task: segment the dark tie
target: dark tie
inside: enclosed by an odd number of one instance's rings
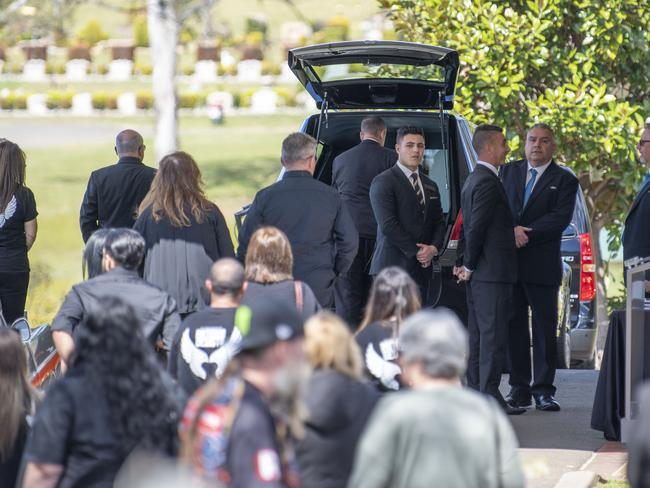
[[[523,203],[522,208],[526,208],[525,207],[529,198],[531,194],[536,180],[537,174],[538,174],[536,169],[532,167],[529,171],[531,175],[530,179],[526,185],[523,199]]]
[[[413,172],[410,176],[413,187],[416,194],[416,197],[421,207],[424,208],[424,198],[422,192],[418,183],[418,174]]]

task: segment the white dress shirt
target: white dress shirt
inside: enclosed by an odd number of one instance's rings
[[[479,160],[477,161],[477,165],[481,165],[486,167],[492,171],[497,177],[498,175],[498,168],[495,166],[489,163]]]
[[[417,176],[417,181],[420,188],[421,194],[424,196],[425,195],[422,183],[419,174],[418,170],[414,171],[410,170],[409,168],[405,166],[398,160],[396,164],[402,171],[406,176],[410,183],[412,184],[411,174],[416,174]]]

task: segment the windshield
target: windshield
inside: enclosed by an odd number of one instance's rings
[[[329,82],[346,80],[365,79],[395,79],[423,81],[444,82],[444,68],[437,65],[429,65],[421,66],[401,64],[375,63],[342,63],[338,64],[329,64],[321,66],[313,66],[309,67],[315,72],[309,73],[310,79],[315,74],[321,82]],[[311,81],[317,81],[314,77]]]

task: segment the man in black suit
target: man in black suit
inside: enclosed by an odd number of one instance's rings
[[[395,147],[399,158],[396,164],[373,179],[370,189],[370,201],[378,224],[376,248],[371,262],[370,275],[376,275],[387,266],[398,266],[407,271],[419,286],[423,303],[426,299],[431,273],[430,267],[432,260],[442,249],[446,228],[443,216],[439,190],[435,182],[419,172],[419,166],[424,158],[425,144],[424,131],[418,127],[403,127],[398,130]]]
[[[372,281],[368,271],[376,241],[377,225],[372,209],[369,196],[370,185],[375,176],[394,165],[397,160],[396,151],[384,147],[386,135],[386,125],[380,117],[373,116],[362,119],[360,135],[361,143],[346,151],[335,158],[333,164],[332,186],[337,189],[353,219],[359,234],[358,252],[349,270],[339,276],[335,286],[336,300],[336,311],[353,329],[360,323]]]
[[[645,258],[650,257],[650,125],[646,123],[637,146],[642,162],[646,165],[648,170],[642,182],[638,193],[633,202],[626,218],[624,231],[622,239],[624,260],[636,257]],[[650,294],[650,271],[646,275],[646,281],[645,286],[646,294]]]
[[[468,385],[472,388],[493,396],[508,414],[522,414],[525,409],[508,405],[499,391],[500,380],[505,354],[508,321],[511,315],[513,286],[517,275],[516,250],[512,216],[504,188],[498,177],[498,168],[504,164],[509,148],[501,128],[493,125],[481,125],[476,128],[472,143],[478,157],[478,163],[465,182],[461,194],[461,206],[463,218],[457,265],[453,271],[460,280],[467,282],[468,327],[470,342],[470,351],[467,374]]]
[[[92,233],[98,229],[111,227],[116,228],[133,227],[137,210],[141,202],[149,190],[155,174],[155,169],[144,165],[142,161],[144,156],[145,146],[141,135],[134,130],[124,130],[117,135],[114,149],[119,159],[116,164],[96,170],[91,173],[80,210],[80,226],[83,239],[85,243]]]
[[[532,405],[531,394],[535,401],[537,410],[558,411],[560,406],[553,396],[556,390],[553,384],[557,365],[557,354],[556,337],[558,314],[558,293],[562,277],[561,243],[562,233],[571,221],[579,182],[575,176],[555,163],[552,158],[556,148],[552,129],[547,124],[535,124],[527,133],[525,144],[526,159],[511,163],[502,167],[502,179],[514,219],[517,250],[518,278],[514,290],[514,311],[509,327],[509,350],[511,362],[510,384],[511,390],[507,400],[510,404],[523,407]],[[529,321],[529,308],[532,316],[534,375],[531,387],[531,367]]]
[[[283,142],[281,161],[285,169],[282,179],[257,193],[249,209],[240,233],[237,257],[243,263],[251,236],[260,226],[270,225],[278,228],[286,234],[291,244],[294,262],[294,278],[309,284],[323,309],[335,309],[334,282],[339,275],[348,270],[357,252],[358,234],[353,221],[336,190],[313,178],[316,161],[316,140],[307,135],[298,132],[289,135]]]

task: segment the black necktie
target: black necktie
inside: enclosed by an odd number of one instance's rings
[[[418,174],[413,172],[410,176],[413,187],[416,194],[416,197],[421,207],[424,208],[424,197],[421,190],[420,186],[418,182]]]

